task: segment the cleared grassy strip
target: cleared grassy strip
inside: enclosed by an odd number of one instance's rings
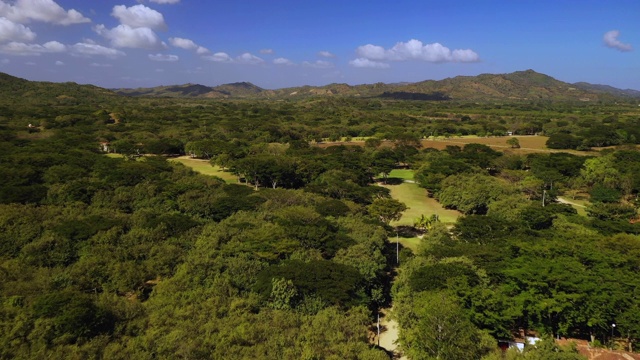
[[[409,169],[395,169],[390,172],[390,173],[388,177],[391,178],[398,178],[404,180],[409,180],[413,181],[414,177],[414,171]]]
[[[562,197],[558,197],[559,202],[568,204],[574,208],[577,211],[578,215],[585,216],[587,216],[586,207],[591,204],[588,200],[584,199],[572,199],[568,197],[564,196]]]
[[[208,161],[199,159],[193,159],[186,157],[180,157],[168,160],[171,161],[181,163],[188,167],[192,168],[195,171],[205,175],[216,176],[224,180],[228,183],[237,183],[237,177],[230,173],[222,170],[219,166],[212,166]]]
[[[423,214],[430,217],[433,214],[437,214],[443,223],[454,223],[461,214],[460,212],[443,208],[436,200],[427,196],[427,191],[416,184],[410,183],[404,183],[397,185],[381,185],[391,190],[392,197],[406,204],[408,208],[403,214],[402,218],[398,221],[390,223],[394,226],[412,226],[415,219],[420,217]]]
[[[422,239],[415,237],[409,238],[399,237],[398,239],[400,244],[403,247],[408,248],[413,251],[412,252],[416,253],[418,249],[418,246]],[[389,242],[395,244],[396,238],[394,237],[389,237]]]

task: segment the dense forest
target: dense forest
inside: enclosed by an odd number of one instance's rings
[[[410,359],[500,359],[496,339],[512,339],[523,330],[544,338],[540,345],[507,355],[514,359],[580,359],[575,349],[558,347],[551,338],[566,337],[590,340],[592,344],[631,348],[640,338],[640,243],[638,217],[640,182],[640,116],[633,102],[473,101],[422,98],[409,95],[365,98],[321,96],[285,101],[126,97],[100,88],[70,84],[34,83],[3,75],[0,79],[0,269],[0,359],[96,359],[207,358],[242,359],[387,359],[391,356],[372,342],[371,326],[379,309],[393,304],[392,315],[400,325],[399,345]],[[413,228],[422,238],[416,252],[403,247],[397,267],[393,224],[407,207],[381,185],[396,168],[412,169],[415,181],[443,206],[465,214],[455,224],[445,224],[434,218]],[[508,136],[548,136],[544,149],[520,149],[517,139],[501,150],[475,143],[436,149],[424,146],[429,139]],[[232,181],[200,174],[169,159],[184,155],[202,159],[234,176]],[[560,199],[587,199],[581,212]]]

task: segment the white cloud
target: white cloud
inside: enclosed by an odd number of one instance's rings
[[[169,42],[172,46],[188,50],[195,50],[198,55],[206,55],[212,53],[208,49],[204,47],[199,45],[193,41],[189,39],[176,37],[171,37],[173,38],[169,38]]]
[[[42,45],[38,44],[29,44],[18,42],[11,42],[0,46],[0,52],[9,54],[13,55],[24,56],[38,56],[44,53],[58,53],[66,51],[67,47],[63,44],[56,41],[51,41]]]
[[[335,56],[334,54],[328,51],[319,51],[318,54],[318,56],[329,58],[334,58]]]
[[[113,65],[112,64],[104,63],[92,63],[89,65],[93,67],[97,67],[108,68],[113,67]]]
[[[71,52],[73,55],[94,56],[104,56],[108,57],[113,58],[126,55],[125,53],[119,50],[105,47],[103,46],[91,43],[77,43],[71,47]]]
[[[349,64],[354,67],[361,68],[376,68],[381,69],[388,68],[391,66],[387,63],[370,60],[366,58],[357,58],[357,59],[350,61]]]
[[[43,43],[43,47],[49,52],[58,53],[66,51],[67,49],[66,45],[56,41],[51,41],[44,44]]]
[[[399,42],[389,49],[385,49],[380,46],[369,44],[359,47],[355,50],[360,59],[366,59],[376,61],[402,61],[413,60],[437,63],[450,62],[475,62],[479,61],[479,55],[470,49],[457,49],[453,51],[439,43],[425,44],[418,40],[413,39],[406,42]]]
[[[262,49],[259,51],[261,54],[270,55],[274,54],[274,50],[272,49]]]
[[[38,65],[34,62],[26,62],[25,65],[31,66],[35,66]]]
[[[153,3],[164,4],[176,4],[180,2],[180,0],[151,0],[149,1]]]
[[[118,19],[122,25],[126,25],[132,28],[148,28],[154,30],[165,31],[167,28],[163,15],[159,12],[144,5],[137,5],[129,7],[122,5],[115,5],[111,14],[111,15]]]
[[[356,53],[361,57],[366,59],[375,60],[384,60],[386,55],[385,56],[385,51],[384,47],[367,44],[368,45],[361,46],[356,49]]]
[[[255,65],[260,64],[264,62],[264,60],[256,56],[249,53],[243,53],[243,54],[235,58],[238,63],[244,64]]]
[[[273,60],[273,63],[277,65],[283,65],[290,66],[295,65],[291,60],[284,58],[280,57]]]
[[[226,53],[222,52],[218,52],[211,55],[205,56],[203,58],[210,61],[217,62],[221,62],[228,63],[233,62],[233,59]]]
[[[307,67],[322,69],[334,68],[334,64],[330,62],[321,60],[318,60],[314,62],[310,62],[306,61],[302,62],[302,66]]]
[[[139,48],[143,49],[154,50],[166,48],[166,44],[160,40],[153,30],[145,27],[135,28],[123,24],[112,29],[108,29],[103,25],[99,25],[94,28],[95,31],[102,36],[111,41],[112,46],[123,48]]]
[[[14,23],[14,22],[4,17],[0,17],[0,42],[11,41],[32,41],[36,38],[36,34],[29,28],[21,24]]]
[[[633,50],[633,49],[631,44],[623,43],[617,39],[621,33],[617,30],[612,30],[605,33],[603,39],[606,46],[612,48],[616,49],[620,51],[627,52]]]
[[[202,46],[198,46],[197,50],[196,48],[196,53],[199,55],[204,55],[212,53],[210,51],[210,50]]]
[[[150,60],[154,61],[167,62],[175,62],[179,60],[179,58],[177,55],[153,54],[149,54],[148,56]]]
[[[89,23],[91,20],[85,17],[79,12],[73,9],[66,11],[53,0],[17,0],[14,5],[0,1],[0,15],[18,23],[26,23],[32,20],[61,25],[67,25],[83,23]]]
[[[55,64],[57,66],[64,66],[65,64],[64,62],[60,61],[56,61]]]
[[[193,50],[198,48],[198,46],[196,43],[189,39],[182,38],[176,37],[171,37],[173,38],[169,38],[169,42],[172,46],[180,48],[189,50]]]

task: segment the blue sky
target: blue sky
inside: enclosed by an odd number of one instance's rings
[[[640,0],[593,1],[589,0],[518,0],[500,1],[478,0],[445,1],[319,0],[137,0],[124,1],[90,0],[0,0],[0,71],[32,80],[71,81],[107,87],[136,87],[196,83],[212,86],[231,82],[248,81],[265,88],[342,83],[409,82],[485,73],[507,73],[520,70],[533,69],[567,82],[584,81],[640,90]]]

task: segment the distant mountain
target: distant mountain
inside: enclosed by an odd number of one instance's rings
[[[238,83],[226,84],[214,87],[210,87],[197,84],[190,84],[170,86],[164,86],[149,88],[125,89],[115,89],[114,91],[120,95],[131,96],[166,97],[191,97],[214,98],[235,98],[254,97],[265,91],[265,90],[253,84],[246,82],[240,82]]]
[[[208,98],[252,98],[293,99],[310,97],[335,96],[419,100],[434,100],[438,101],[455,100],[470,100],[474,101],[493,100],[518,100],[585,101],[612,100],[617,97],[640,97],[640,91],[630,90],[622,90],[607,86],[583,83],[569,84],[532,70],[528,70],[504,74],[483,74],[476,76],[459,76],[438,81],[430,80],[420,82],[387,84],[381,83],[359,85],[331,84],[324,86],[307,86],[270,90],[266,90],[247,82],[228,84],[212,87],[190,84],[175,86],[144,89],[120,89],[115,91],[120,94],[130,96],[197,97]]]
[[[466,100],[471,101],[580,101],[584,102],[640,99],[640,90],[622,90],[609,86],[584,83],[569,84],[532,70],[527,70],[504,74],[483,74],[476,76],[459,76],[438,81],[430,80],[412,83],[399,83],[391,84],[379,83],[358,85],[338,84],[334,83],[324,86],[304,86],[272,90],[264,89],[247,82],[240,82],[210,87],[198,84],[190,84],[131,89],[121,89],[109,90],[90,85],[79,85],[75,83],[63,83],[33,82],[0,73],[0,94],[7,102],[14,98],[49,97],[57,101],[73,101],[80,98],[85,101],[102,96],[114,96],[192,98],[261,99],[297,99],[313,97],[352,97],[428,101]]]
[[[30,81],[9,75],[5,73],[0,73],[0,99],[5,102],[10,102],[15,99],[26,100],[45,100],[53,102],[62,102],[79,101],[86,102],[106,96],[117,96],[112,91],[92,85],[81,85],[72,82],[60,83]]]
[[[619,97],[623,97],[640,98],[640,91],[631,89],[619,89],[608,85],[592,84],[584,82],[580,82],[572,84],[576,87],[583,90],[592,92],[597,93],[601,93],[613,95]]]

